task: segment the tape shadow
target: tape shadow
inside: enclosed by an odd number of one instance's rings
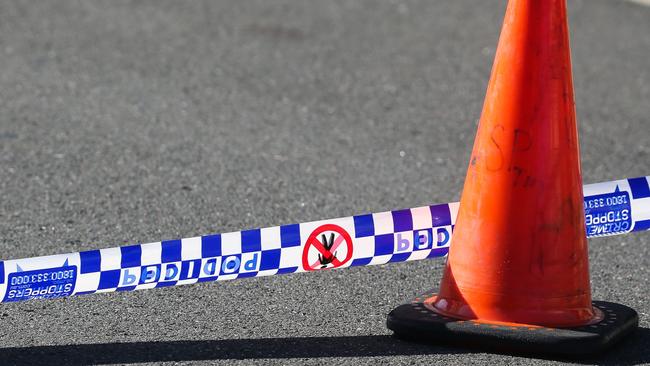
[[[254,339],[205,340],[183,341],[167,341],[91,344],[0,348],[0,364],[5,365],[53,365],[57,364],[74,365],[152,363],[167,362],[221,360],[232,359],[238,360],[355,357],[399,356],[445,354],[459,354],[481,352],[443,346],[404,342],[389,335],[373,335],[369,336],[264,338]],[[632,337],[600,357],[589,360],[573,360],[573,362],[606,365],[638,365],[650,362],[650,355],[646,350],[650,348],[650,328],[640,328],[638,332]]]

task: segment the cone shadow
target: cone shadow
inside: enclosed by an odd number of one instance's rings
[[[479,352],[443,346],[404,342],[388,335],[372,335],[368,336],[308,337],[178,341],[115,343],[21,347],[0,348],[0,362],[4,365],[50,365],[61,364],[72,365],[149,363],[237,359],[242,360],[350,357],[411,356],[436,355],[470,354]],[[638,365],[650,363],[650,354],[645,350],[650,349],[650,328],[639,328],[635,335],[599,357],[578,361],[585,364],[616,365]]]

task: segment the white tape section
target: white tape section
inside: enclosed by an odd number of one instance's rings
[[[444,257],[448,252],[459,203],[449,203],[310,222],[196,237],[34,258],[0,261],[0,298],[4,303],[44,298],[53,298],[101,292],[127,291],[205,282],[370,265]],[[584,187],[585,222],[588,237],[622,234],[650,229],[650,176],[588,185]]]

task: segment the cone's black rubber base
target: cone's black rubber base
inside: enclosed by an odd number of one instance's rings
[[[443,316],[432,310],[431,302],[435,295],[434,290],[416,298],[410,303],[399,306],[388,314],[387,325],[400,339],[429,343],[448,343],[490,351],[501,352],[550,355],[576,357],[592,355],[601,352],[638,328],[638,315],[635,310],[623,305],[601,301],[594,301],[593,305],[604,313],[604,319],[595,324],[571,328],[550,328],[521,325],[515,325],[458,320]]]

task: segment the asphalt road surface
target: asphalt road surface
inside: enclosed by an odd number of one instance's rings
[[[458,199],[505,8],[505,0],[375,1],[295,0],[244,0],[207,2],[48,1],[34,2],[2,1],[0,8],[0,257],[7,259],[60,253],[408,207]],[[319,364],[327,362],[353,364],[555,364],[559,361],[490,354],[436,345],[414,345],[391,338],[384,319],[391,308],[440,282],[442,259],[399,264],[198,285],[164,289],[2,305],[0,309],[0,364],[170,363]],[[609,0],[569,0],[575,83],[585,183],[650,174],[650,8],[635,3]],[[637,309],[642,319],[638,334],[606,355],[583,362],[632,365],[650,363],[650,234],[642,233],[589,241],[594,298],[624,303]]]

